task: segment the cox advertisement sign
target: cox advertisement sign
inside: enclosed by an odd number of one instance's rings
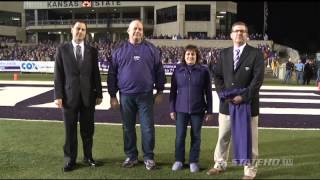
[[[53,73],[54,71],[54,62],[49,62],[33,61],[21,61],[21,67],[20,65],[21,72],[40,72]]]
[[[38,72],[38,67],[35,62],[22,62],[21,65],[21,71],[26,72]]]

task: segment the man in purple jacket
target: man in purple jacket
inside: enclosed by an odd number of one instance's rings
[[[159,104],[162,100],[162,92],[166,81],[163,67],[160,58],[160,51],[152,44],[142,39],[143,37],[143,26],[140,20],[135,20],[130,23],[128,30],[129,40],[123,43],[112,52],[112,62],[109,68],[107,83],[108,85],[108,90],[111,97],[110,106],[115,109],[119,107],[119,103],[116,94],[120,90],[120,109],[123,121],[124,151],[127,157],[122,166],[127,168],[132,167],[138,163],[138,152],[136,142],[136,132],[135,127],[137,114],[139,114],[141,128],[142,142],[142,149],[144,153],[144,161],[146,169],[149,170],[155,169],[156,165],[154,159],[155,134],[153,114],[153,103]],[[153,96],[153,89],[157,89],[157,93]]]

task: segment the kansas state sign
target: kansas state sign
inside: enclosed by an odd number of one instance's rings
[[[115,6],[119,6],[121,5],[120,1],[47,1],[47,8],[78,8],[83,7],[81,8],[96,7],[102,7]]]

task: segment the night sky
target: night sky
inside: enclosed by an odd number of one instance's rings
[[[269,14],[268,19],[267,33],[270,39],[272,39],[275,43],[289,46],[297,50],[301,53],[314,53],[320,50],[320,31],[319,27],[320,21],[320,2],[313,1],[299,2],[279,2],[273,1],[268,3]],[[262,33],[263,29],[263,1],[259,2],[238,2],[238,11],[237,20],[240,20],[246,22],[249,28],[249,33],[253,33],[255,32]]]

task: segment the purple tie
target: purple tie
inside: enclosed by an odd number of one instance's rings
[[[235,50],[236,54],[234,61],[234,71],[237,67],[237,65],[239,61],[240,57],[240,49],[237,49]]]

